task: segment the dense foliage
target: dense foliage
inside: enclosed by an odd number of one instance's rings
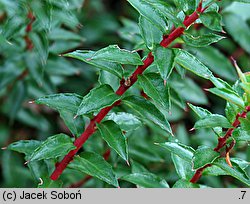
[[[1,187],[129,187],[168,188],[245,187],[250,186],[249,169],[250,151],[248,143],[250,139],[250,57],[250,0],[205,0],[130,0],[126,1],[90,0],[14,0],[0,0],[0,147]]]

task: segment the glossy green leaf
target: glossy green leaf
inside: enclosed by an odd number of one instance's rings
[[[160,73],[162,78],[165,80],[167,80],[171,73],[174,67],[175,57],[175,51],[174,53],[173,49],[169,49],[159,46],[154,51],[153,53],[155,58],[154,59],[158,69]]]
[[[219,76],[220,76],[231,81],[235,81],[237,79],[237,75],[235,69],[228,58],[224,55],[219,50],[214,47],[210,46],[207,47],[199,48],[197,48],[191,47],[187,49],[189,50],[203,63],[212,71]]]
[[[120,179],[133,183],[141,187],[146,188],[169,188],[169,186],[167,182],[163,179],[159,177],[154,174],[150,173],[134,173],[121,177]]]
[[[171,158],[174,164],[175,168],[175,169],[177,173],[180,178],[189,180],[191,179],[193,175],[192,166],[191,160],[189,161],[185,160],[177,155],[172,153],[171,156]]]
[[[144,17],[142,16],[140,16],[139,21],[140,31],[143,39],[145,43],[148,48],[148,49],[153,50],[158,43],[159,45],[162,39],[163,33],[154,25]]]
[[[129,131],[135,130],[141,126],[142,124],[140,120],[135,116],[132,114],[124,112],[120,112],[116,113],[113,112],[113,113],[107,115],[106,118],[108,120],[112,120],[117,124],[119,125],[122,130]]]
[[[168,111],[170,107],[170,102],[169,89],[167,85],[164,85],[164,82],[162,78],[158,74],[154,73],[149,73],[147,74],[146,74],[138,76],[138,80],[140,85],[145,93],[152,99],[156,105],[156,106],[160,106],[164,109]]]
[[[201,13],[200,15],[200,19],[203,24],[210,29],[216,31],[220,31],[218,32],[222,31],[221,20],[222,22],[222,17],[218,12],[212,11],[208,11],[210,12]]]
[[[83,132],[84,126],[84,121],[82,117],[80,117],[74,118],[74,117],[77,113],[78,107],[80,106],[82,99],[82,97],[76,94],[68,93],[63,93],[61,94],[55,94],[42,97],[36,100],[35,101],[36,104],[42,104],[47,106],[58,111],[60,113],[60,117],[62,118],[69,129],[74,135],[78,136]]]
[[[186,44],[190,46],[197,47],[205,47],[211,44],[219,41],[223,39],[225,37],[217,35],[212,33],[208,34],[204,34],[199,36],[192,36],[191,34],[185,33],[182,37],[182,38],[185,43]]]
[[[151,5],[151,6],[157,10],[165,17],[170,21],[171,21],[177,26],[175,27],[183,26],[182,20],[177,16],[176,10],[172,5],[165,1],[160,0],[147,0]]]
[[[36,140],[20,140],[18,141],[13,143],[9,145],[8,145],[7,149],[21,153],[25,154],[26,155],[31,155],[34,150],[41,145],[41,142]]]
[[[153,6],[150,2],[151,1],[145,0],[128,0],[129,3],[143,16],[154,25],[158,27],[161,31],[161,32],[165,33],[166,29],[166,25],[165,20],[162,14],[158,12],[159,11],[155,8]]]
[[[106,85],[100,85],[100,86],[93,89],[85,96],[84,96],[80,105],[77,112],[78,117],[80,115],[87,114],[92,112],[97,111],[103,108],[107,107],[111,105],[117,101],[121,98],[120,96],[116,95],[112,88],[108,85],[104,84]]]
[[[208,79],[210,79],[213,75],[211,71],[201,62],[195,57],[186,51],[181,49],[176,49],[176,53],[175,62],[180,65],[184,68],[203,78]]]
[[[200,146],[195,152],[192,160],[194,169],[198,169],[206,165],[207,164],[213,163],[220,155],[219,153],[214,151],[212,148],[205,146]]]
[[[125,98],[124,98],[122,102],[124,104],[133,110],[135,114],[139,115],[143,120],[150,120],[164,130],[171,134],[172,134],[172,131],[169,123],[165,118],[164,116],[152,103],[141,97],[134,96],[130,96]]]
[[[196,106],[192,105],[193,104],[188,103],[189,107],[201,118],[207,117],[208,116],[212,114],[211,112],[206,109]]]
[[[79,155],[80,156],[75,156],[74,160],[68,165],[69,168],[74,169],[97,178],[103,181],[116,187],[120,186],[119,185],[116,177],[114,173],[110,164],[106,161],[105,161],[103,157],[95,153],[91,152],[84,152]]]
[[[175,5],[176,3],[177,8],[178,8],[182,10],[188,14],[190,14],[195,10],[197,6],[196,3],[198,1],[194,0],[174,0]]]
[[[102,59],[94,60],[95,59],[89,60],[96,52],[92,51],[78,50],[75,51],[70,53],[68,53],[63,56],[74,58],[80,60],[97,67],[101,69],[111,73],[120,78],[122,78],[123,74],[123,69],[121,65],[117,63],[109,61],[106,61]]]
[[[216,114],[212,114],[207,116],[206,116],[196,122],[194,126],[195,129],[204,128],[210,128],[219,127],[228,128],[232,127],[232,126],[226,117],[225,117],[221,115]]]
[[[128,161],[128,147],[127,143],[126,138],[122,132],[122,131],[118,125],[113,121],[109,120],[111,121],[106,121],[99,124],[97,124],[98,129],[100,132],[103,138],[111,148],[115,150],[121,157],[123,159],[126,161]]]
[[[143,63],[138,53],[134,51],[134,52],[129,51],[124,49],[120,49],[117,45],[111,45],[107,47],[100,50],[96,52],[88,59],[86,60],[101,60],[123,64],[139,65],[143,65]]]
[[[68,136],[64,134],[58,134],[48,138],[48,139],[42,142],[41,145],[36,148],[30,156],[29,158],[29,162],[33,161],[38,160],[48,159],[55,158],[66,155],[68,152],[76,148],[73,143],[71,138]]]
[[[231,162],[233,166],[233,168],[229,166],[226,162],[224,158],[219,158],[221,159],[218,159],[212,164],[217,166],[219,167],[225,171],[230,175],[233,177],[234,177],[247,185],[250,186],[250,179],[247,175],[245,171],[241,168],[240,167],[239,165],[233,162]]]
[[[172,142],[167,142],[158,144],[156,145],[160,145],[158,146],[162,147],[167,150],[183,159],[189,162],[190,162],[192,158],[195,151],[192,147],[184,145],[184,144]]]
[[[244,106],[244,102],[240,96],[235,92],[232,91],[228,89],[222,88],[212,88],[208,90],[210,91],[208,92],[210,92],[222,98],[223,98],[229,102],[230,102],[238,106],[243,108]]]
[[[236,128],[238,129],[234,130],[232,135],[235,140],[238,141],[250,141],[250,134],[249,134],[250,132],[248,131],[246,131],[242,128]]]

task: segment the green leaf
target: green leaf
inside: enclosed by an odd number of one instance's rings
[[[208,116],[212,114],[211,112],[210,112],[206,109],[196,106],[192,105],[193,104],[188,103],[189,107],[200,117],[198,118],[203,118]]]
[[[230,175],[233,177],[234,177],[247,185],[250,186],[250,180],[249,178],[243,169],[237,164],[231,161],[231,162],[233,166],[233,168],[229,166],[226,162],[224,158],[219,158],[221,159],[217,159],[214,163],[213,161],[213,164],[219,167],[225,171]]]
[[[36,140],[20,140],[18,141],[13,143],[9,145],[8,145],[7,149],[21,153],[25,154],[26,155],[31,155],[34,150],[41,145],[41,142]]]
[[[222,17],[218,12],[214,11],[208,11],[210,12],[201,13],[200,15],[200,19],[203,24],[210,29],[216,31],[220,31],[218,32],[222,31],[221,20],[222,22]]]
[[[154,25],[158,27],[161,31],[161,32],[165,33],[167,27],[166,26],[165,20],[163,16],[163,15],[158,12],[158,9],[154,8],[152,4],[147,0],[128,0],[129,3],[143,16]]]
[[[195,11],[195,10],[197,6],[196,2],[198,1],[195,0],[174,0],[174,2],[177,7],[178,8],[184,11],[185,13],[190,14]]]
[[[195,151],[192,147],[184,145],[184,144],[172,142],[167,142],[163,143],[155,144],[158,145],[163,148],[166,149],[172,153],[189,162],[192,160],[193,155]]]
[[[143,65],[143,63],[138,53],[136,52],[132,52],[124,49],[120,49],[117,45],[111,45],[107,47],[100,50],[96,52],[88,59],[86,59],[90,61],[93,60],[102,60],[110,62],[114,62],[122,64],[141,65]]]
[[[174,164],[175,168],[176,171],[179,177],[183,179],[189,180],[191,179],[193,175],[192,166],[191,160],[189,161],[187,161],[183,159],[175,154],[172,153],[171,156],[171,158]]]
[[[78,50],[75,51],[64,55],[63,56],[74,58],[80,60],[97,67],[101,69],[111,73],[120,78],[122,78],[123,74],[123,69],[121,65],[117,63],[109,61],[106,61],[102,59],[94,60],[95,59],[89,60],[96,52],[92,51]]]
[[[173,6],[166,2],[161,0],[147,0],[151,5],[151,6],[157,10],[165,17],[169,20],[173,22],[174,23],[176,27],[183,26],[182,20],[178,18],[176,11],[176,10]]]
[[[213,75],[211,71],[201,62],[195,57],[186,51],[181,49],[176,49],[175,48],[176,52],[175,62],[180,65],[184,68],[205,79],[209,79],[214,76]]]
[[[250,36],[250,28],[246,22],[239,16],[231,13],[227,13],[227,12],[223,14],[223,18],[225,25],[225,27],[228,32],[239,45],[249,53],[250,53],[250,46],[249,42]]]
[[[234,130],[232,135],[235,140],[238,141],[250,141],[250,134],[249,134],[250,132],[248,131],[246,131],[242,128],[238,128]]]
[[[146,74],[138,76],[138,80],[140,85],[145,93],[155,102],[156,106],[160,106],[165,110],[169,111],[170,105],[170,103],[169,90],[167,85],[164,85],[164,82],[160,76],[161,75],[159,75],[155,73],[149,73],[147,74]]]
[[[237,93],[225,88],[213,88],[209,89],[209,91],[210,92],[222,98],[223,98],[229,102],[230,102],[242,108],[244,108],[244,101],[242,99]]]
[[[95,153],[89,152],[84,152],[79,155],[80,156],[75,156],[73,161],[68,165],[69,168],[77,170],[86,174],[97,178],[103,181],[116,187],[120,186],[119,185],[116,177],[114,173],[110,164],[106,161],[105,161],[103,157]]]
[[[205,166],[206,164],[210,164],[214,162],[220,155],[219,153],[214,151],[212,148],[205,146],[199,146],[197,150],[195,152],[192,160],[194,169],[198,169]]]
[[[159,46],[154,50],[153,54],[155,58],[154,59],[158,69],[160,73],[162,78],[165,80],[167,80],[171,73],[174,67],[175,58],[175,54],[173,50],[174,49],[169,49]]]
[[[184,33],[184,35],[182,37],[183,40],[187,45],[195,47],[205,47],[211,44],[219,41],[225,38],[225,37],[214,34],[213,33],[200,35],[201,36],[194,36],[190,34],[186,33]]]
[[[149,120],[151,121],[160,127],[164,130],[171,134],[172,134],[172,131],[169,123],[161,112],[150,102],[141,97],[135,96],[131,96],[124,98],[122,101],[122,103],[132,109],[133,109],[134,112],[133,113],[138,115],[144,120]]]
[[[153,50],[158,43],[159,45],[162,39],[163,33],[153,24],[144,17],[142,16],[140,16],[139,21],[140,31],[143,39],[145,43],[148,48],[148,49]]]
[[[237,79],[237,75],[235,69],[226,56],[222,54],[219,50],[214,47],[210,46],[206,47],[200,48],[188,48],[198,59],[208,67],[209,67],[211,71],[219,76],[220,76],[231,81],[235,81]]]
[[[192,183],[187,180],[183,179],[181,179],[177,181],[173,186],[173,188],[199,188],[199,185],[197,184]]]
[[[74,135],[79,136],[83,131],[84,126],[83,128],[84,121],[82,117],[80,117],[74,118],[74,117],[77,113],[78,107],[80,106],[82,99],[82,97],[76,94],[68,93],[63,93],[59,94],[55,94],[42,97],[36,100],[35,101],[36,104],[42,104],[47,106],[58,111],[60,114],[60,116],[64,121],[66,125],[72,133]]]
[[[154,174],[144,172],[146,173],[135,173],[124,176],[119,179],[121,179],[135,184],[141,187],[146,188],[169,188],[169,186],[167,182],[163,179],[159,177]]]
[[[112,120],[117,124],[119,125],[122,130],[129,131],[135,130],[142,125],[141,121],[135,116],[132,114],[124,112],[120,112],[116,113],[113,112],[113,113],[107,115],[106,118],[108,120]]]
[[[71,138],[67,135],[63,134],[58,134],[48,138],[48,139],[41,143],[41,145],[35,149],[33,153],[31,154],[29,158],[29,162],[33,161],[38,160],[48,159],[55,158],[66,155],[68,152],[76,148],[73,143]]]
[[[100,85],[100,86],[93,89],[85,96],[84,96],[80,105],[77,112],[78,117],[80,115],[87,114],[93,112],[98,111],[103,108],[107,107],[111,105],[120,99],[121,97],[115,94],[115,93],[111,87],[109,85],[105,84],[106,85]]]
[[[226,117],[225,117],[221,115],[216,114],[213,114],[206,116],[201,119],[195,123],[194,127],[195,129],[204,128],[210,128],[219,127],[228,128],[232,127],[232,126]]]
[[[98,129],[100,132],[103,138],[111,148],[115,150],[121,157],[123,159],[126,161],[128,161],[128,147],[127,143],[126,138],[123,134],[120,128],[115,122],[111,121],[106,121],[99,124],[97,124]]]

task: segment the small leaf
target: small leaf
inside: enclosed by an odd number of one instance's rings
[[[187,45],[195,47],[204,47],[216,42],[217,42],[225,38],[225,37],[217,35],[212,33],[208,34],[204,34],[199,36],[192,36],[191,34],[185,33],[182,37],[183,40]]]
[[[206,117],[212,114],[211,112],[210,112],[206,109],[196,106],[192,105],[193,104],[188,103],[189,107],[201,118],[202,118]]]
[[[62,55],[64,56],[74,58],[82,61],[97,67],[101,69],[111,73],[120,78],[122,78],[123,74],[123,69],[121,65],[117,63],[109,61],[101,60],[100,59],[96,60],[92,59],[93,60],[89,60],[95,53],[94,51],[76,50],[76,51]]]
[[[77,115],[89,114],[89,113],[100,110],[101,109],[107,107],[111,105],[120,99],[121,97],[115,94],[113,90],[110,86],[105,84],[106,85],[100,85],[100,86],[93,89],[85,96],[84,96],[80,105],[77,112]]]
[[[196,122],[194,127],[195,129],[204,128],[211,128],[218,127],[229,128],[233,126],[229,123],[229,122],[227,118],[221,115],[216,114],[212,114],[207,116],[206,116],[201,119],[200,120]]]
[[[128,147],[127,143],[126,138],[123,134],[120,128],[115,122],[111,121],[105,121],[105,122],[98,124],[97,125],[98,129],[100,132],[103,138],[111,148],[115,150],[125,161],[128,161]]]
[[[172,142],[167,142],[158,144],[157,145],[166,149],[172,153],[189,162],[192,160],[193,155],[195,151],[192,147],[184,145],[184,144]]]
[[[142,119],[150,120],[151,121],[160,127],[164,130],[171,134],[172,134],[172,131],[169,123],[164,116],[153,104],[146,100],[140,97],[134,96],[130,96],[123,99],[122,103],[129,107],[133,109],[134,113],[140,116],[141,116]]]
[[[244,108],[244,101],[242,99],[237,93],[225,88],[213,88],[209,89],[209,91],[210,92],[222,98],[223,98],[229,102],[230,102],[242,108]]]
[[[193,162],[193,167],[194,169],[198,169],[206,165],[206,164],[210,164],[214,162],[220,155],[219,153],[214,151],[212,148],[205,146],[200,146],[195,152],[192,160]]]
[[[242,128],[236,128],[238,129],[234,130],[232,135],[235,140],[238,141],[250,141],[250,136],[249,131],[246,131]]]
[[[160,106],[165,110],[169,111],[170,105],[170,103],[169,90],[167,85],[164,85],[164,81],[162,79],[158,74],[154,73],[149,73],[147,74],[146,74],[138,76],[138,80],[144,92],[155,102],[156,106]]]
[[[74,118],[74,117],[77,113],[78,107],[79,107],[82,100],[82,97],[76,94],[68,93],[64,93],[60,94],[55,94],[42,97],[36,100],[35,101],[36,104],[41,104],[46,105],[51,108],[57,110],[60,114],[60,116],[64,121],[66,125],[73,134],[74,135],[79,136],[83,131],[84,126],[83,128],[84,121],[82,117]]]
[[[158,28],[144,17],[142,16],[140,16],[139,21],[140,31],[143,39],[145,43],[148,48],[148,49],[153,50],[155,46],[161,42],[163,34]]]
[[[169,186],[167,182],[163,179],[159,177],[154,174],[150,173],[134,173],[121,177],[120,179],[133,183],[141,187],[146,188],[169,188]]]
[[[26,155],[31,155],[34,150],[41,145],[41,142],[36,140],[20,140],[18,141],[13,143],[9,145],[8,145],[7,149],[21,153],[25,154]]]
[[[213,75],[211,71],[202,63],[195,57],[186,51],[181,49],[176,49],[176,53],[175,62],[183,67],[188,70],[201,77],[205,79],[209,79],[214,76]]]
[[[250,180],[246,173],[245,172],[241,167],[240,169],[240,166],[232,161],[231,162],[233,166],[233,168],[228,165],[224,158],[219,158],[221,159],[217,159],[213,164],[219,167],[225,171],[230,175],[233,177],[234,177],[247,185],[250,186]]]
[[[46,140],[38,147],[36,148],[29,158],[29,162],[33,161],[38,160],[48,159],[55,158],[66,155],[68,152],[76,148],[73,143],[71,138],[68,136],[64,134],[58,134],[50,137]]]
[[[124,112],[121,112],[115,113],[114,112],[106,116],[107,121],[108,120],[112,120],[117,124],[119,125],[122,130],[128,131],[135,130],[142,125],[141,121],[135,116],[132,114]]]
[[[197,6],[196,2],[198,1],[194,0],[174,0],[174,2],[177,7],[178,8],[184,11],[185,13],[190,14],[195,10]]]
[[[107,47],[100,50],[96,52],[88,59],[89,61],[94,60],[102,60],[110,62],[114,62],[122,64],[141,65],[143,65],[143,63],[138,53],[129,51],[124,49],[120,49],[117,45],[111,45]]]
[[[165,33],[167,27],[166,26],[165,20],[163,16],[163,15],[158,12],[158,9],[154,8],[154,7],[149,1],[145,0],[128,0],[129,3],[143,16],[154,25],[158,27],[161,31],[161,32]]]
[[[103,181],[116,187],[120,186],[119,185],[116,177],[114,173],[110,164],[106,161],[105,161],[103,157],[95,153],[89,152],[84,152],[79,155],[80,156],[75,156],[74,160],[68,165],[69,168],[77,170],[86,174],[97,178]]]
[[[163,80],[167,80],[171,73],[174,67],[175,53],[173,50],[174,49],[169,49],[159,46],[158,46],[154,52],[154,59],[158,69],[163,79]]]
[[[220,31],[218,32],[222,31],[221,20],[222,22],[222,17],[218,12],[214,11],[208,11],[210,12],[205,12],[204,14],[204,12],[200,14],[200,19],[203,24],[210,29],[216,31]]]
[[[180,178],[184,179],[189,180],[191,179],[193,175],[192,166],[191,159],[189,162],[183,159],[175,154],[172,153],[171,156],[173,162],[177,173]]]

